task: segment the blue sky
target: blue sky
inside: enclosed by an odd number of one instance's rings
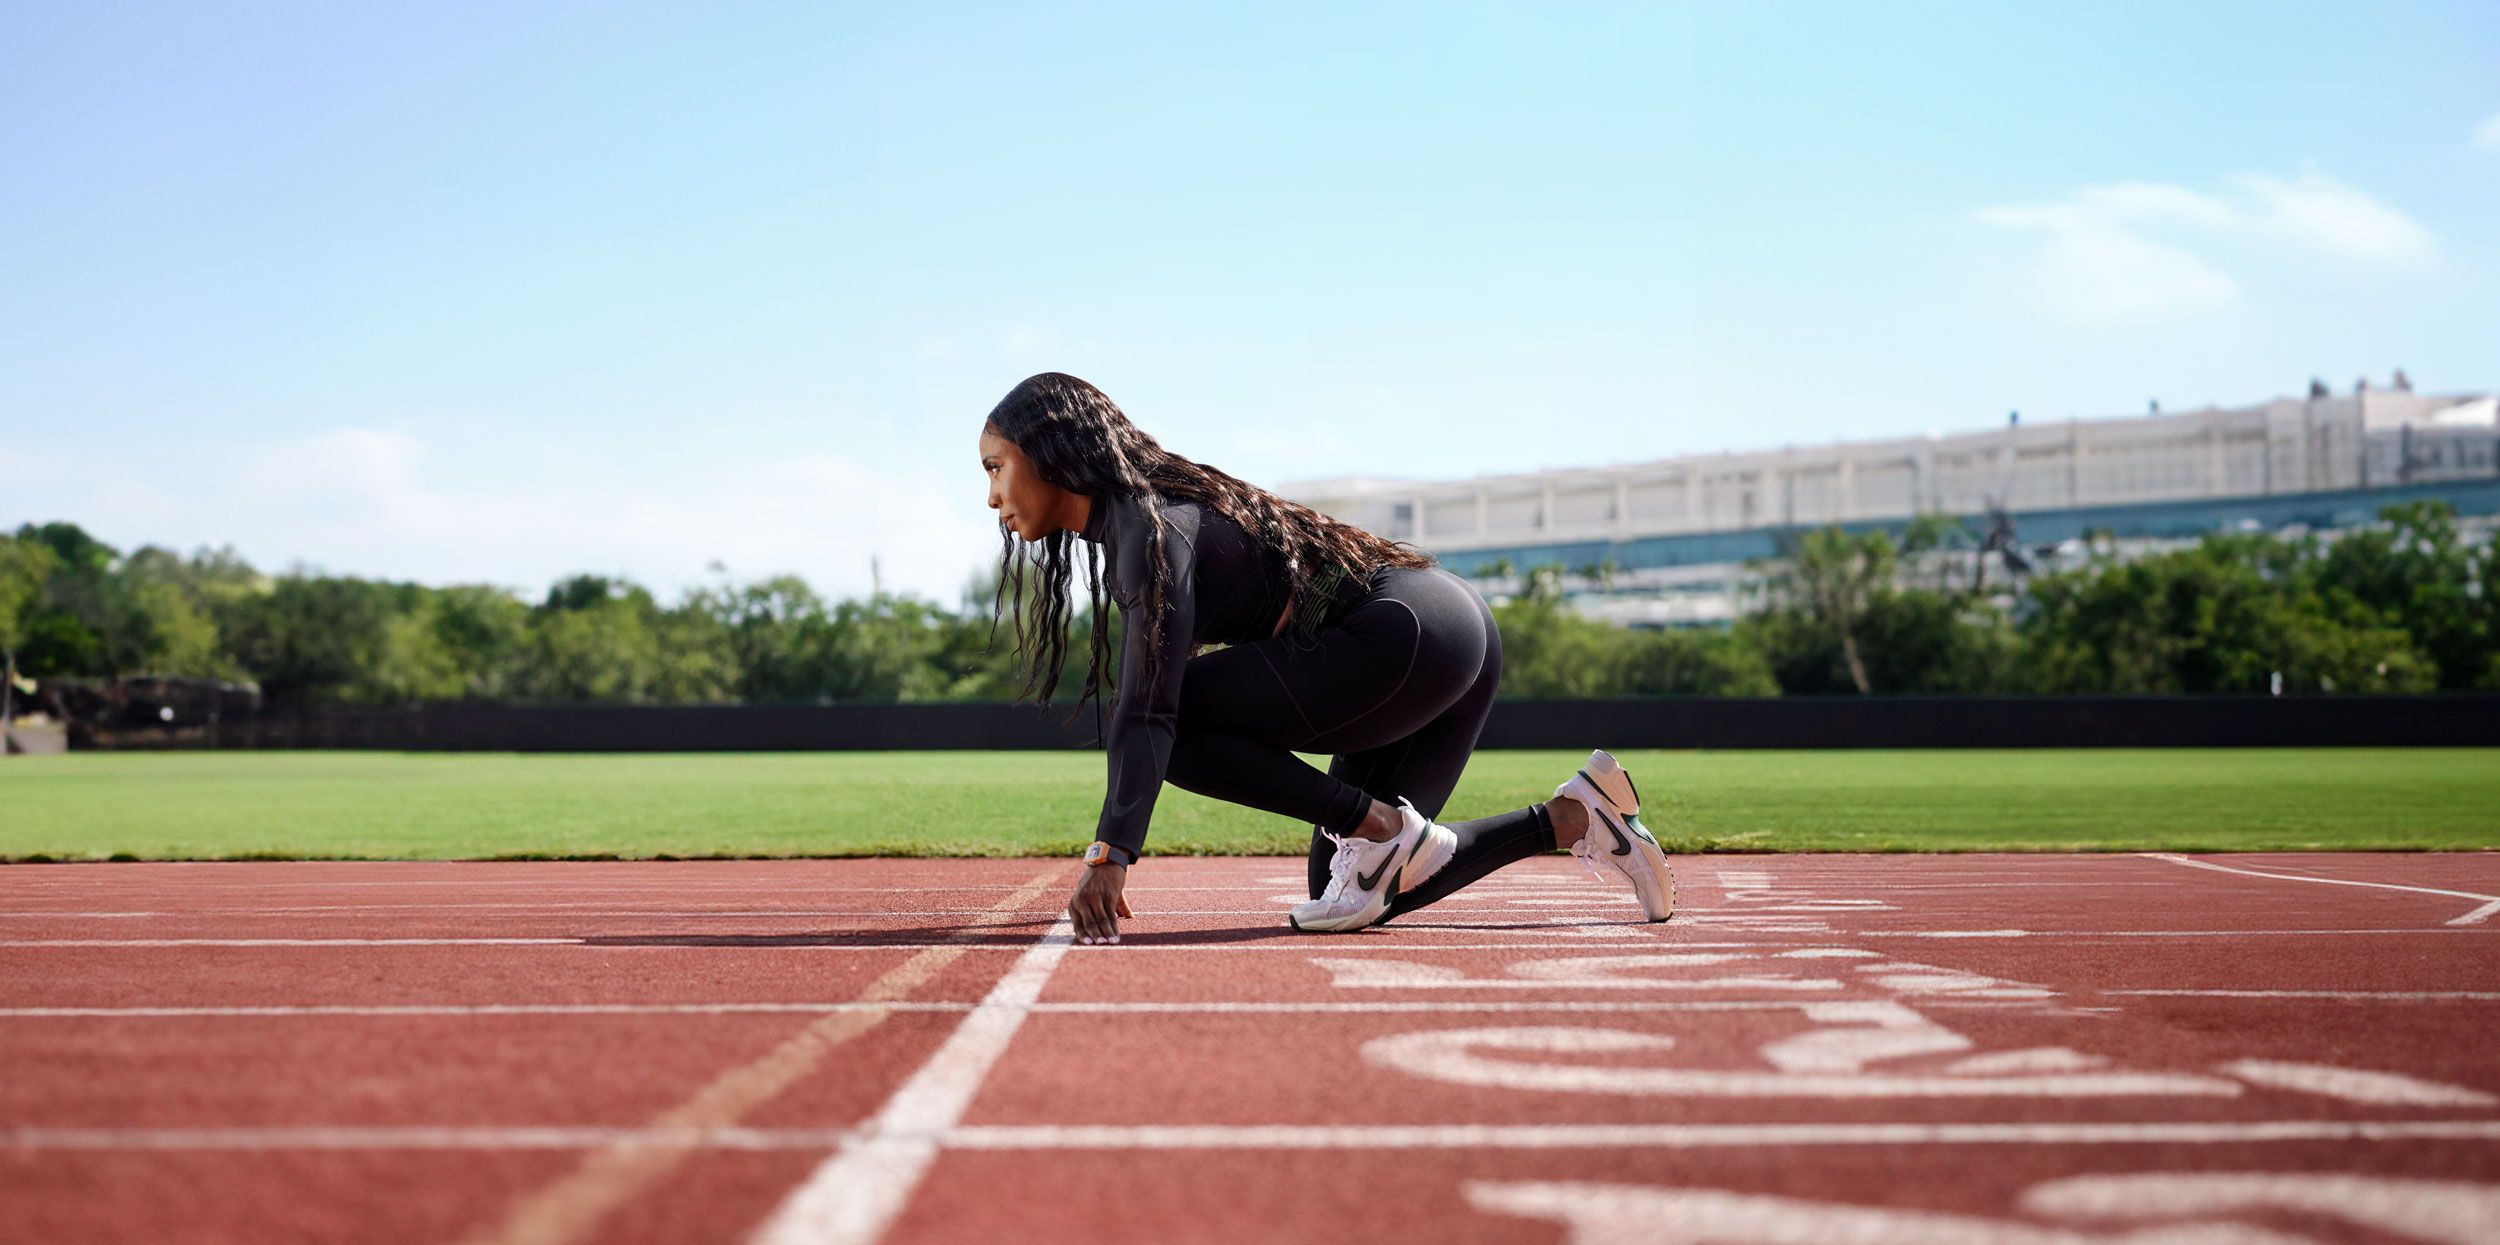
[[[972,448],[981,413],[1022,375],[1053,368],[1093,379],[1168,446],[1264,483],[1339,474],[1444,477],[1979,426],[2000,421],[2250,402],[2402,367],[2431,391],[2500,388],[2500,10],[2462,4],[1548,5],[565,5],[33,6],[0,2],[0,524],[68,517],[121,545],[233,543],[259,564],[537,589],[573,569],[626,574],[661,587],[795,570],[837,595],[884,583],[948,600],[996,548]]]

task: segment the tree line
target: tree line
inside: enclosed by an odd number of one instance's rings
[[[1581,616],[1569,606],[1570,586],[1610,587],[1613,567],[1491,569],[1518,588],[1494,607],[1505,647],[1504,695],[1554,697],[1680,694],[2403,692],[2500,688],[2500,547],[2464,536],[2444,502],[2387,508],[2377,525],[2328,535],[2213,534],[2189,547],[2130,558],[2102,540],[2080,565],[1992,585],[1970,571],[1975,543],[1956,520],[1931,516],[1891,532],[1806,531],[1746,574],[1753,609],[1725,628],[1636,629]],[[481,698],[540,702],[761,703],[1009,700],[1018,686],[1009,619],[992,628],[993,580],[969,584],[960,609],[894,592],[829,601],[795,575],[693,587],[668,603],[627,579],[577,574],[532,600],[493,585],[434,587],[297,570],[264,574],[228,549],[181,554],[151,546],[124,554],[71,523],[45,523],[0,538],[0,651],[23,677],[189,676],[255,682],[275,707]],[[1093,620],[1080,608],[1060,700],[1072,699]]]

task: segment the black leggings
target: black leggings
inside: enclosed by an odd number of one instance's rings
[[[1402,796],[1427,818],[1438,819],[1482,730],[1500,679],[1502,646],[1490,610],[1472,584],[1444,569],[1387,568],[1375,573],[1370,593],[1310,637],[1282,637],[1237,645],[1190,659],[1185,675],[1167,780],[1193,792],[1314,823],[1307,878],[1314,898],[1325,888],[1334,845],[1327,836],[1358,828],[1373,798],[1392,805]],[[1458,835],[1457,852],[1440,873],[1390,906],[1391,915],[1430,904],[1506,864],[1555,849],[1554,831],[1542,804],[1474,821],[1443,823]],[[1336,754],[1327,774],[1304,762],[1295,752]]]

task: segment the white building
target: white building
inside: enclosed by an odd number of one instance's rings
[[[1962,516],[1984,526],[1992,507],[2008,511],[2025,545],[2055,545],[2098,531],[2126,540],[2176,540],[2223,528],[2337,527],[2370,520],[2381,505],[2419,497],[2447,497],[2465,515],[2500,515],[2500,398],[2487,394],[2426,395],[2402,387],[2147,416],[2016,423],[1984,431],[1427,482],[1335,478],[1285,485],[1279,493],[1383,535],[1422,546],[1464,575],[1506,563],[1514,572],[1552,561],[1573,569],[1609,562],[1620,569],[1593,611],[1648,625],[1724,621],[1737,609],[1733,593],[1747,559],[1774,556],[1782,534],[1811,527],[1893,528],[1924,512]]]

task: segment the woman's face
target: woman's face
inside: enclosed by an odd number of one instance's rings
[[[1025,541],[1036,541],[1068,525],[1064,520],[1075,495],[1046,481],[1020,448],[985,425],[979,439],[980,460],[989,483],[987,505],[1000,512],[1001,522]]]

